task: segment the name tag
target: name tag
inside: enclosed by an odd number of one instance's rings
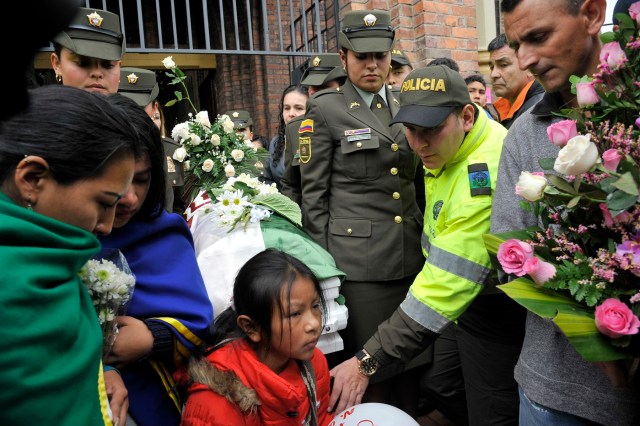
[[[371,129],[369,128],[361,128],[363,129],[359,129],[345,130],[344,134],[345,136],[360,135],[365,134],[369,134],[371,133]]]
[[[371,134],[364,134],[362,135],[358,135],[348,136],[347,139],[348,142],[353,142],[363,140],[370,140],[371,138]]]

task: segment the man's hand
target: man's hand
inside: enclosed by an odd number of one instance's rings
[[[329,411],[339,413],[345,409],[361,403],[365,391],[370,379],[359,372],[357,358],[354,356],[333,368],[329,373],[334,380],[329,403]]]
[[[105,386],[113,417],[113,422],[114,426],[124,426],[126,423],[128,407],[129,407],[128,396],[128,392],[120,375],[115,369],[104,372]]]

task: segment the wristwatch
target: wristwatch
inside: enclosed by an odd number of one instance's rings
[[[365,376],[369,377],[373,375],[377,370],[379,366],[377,361],[373,358],[363,349],[356,353],[356,357],[358,361],[359,366],[358,367],[360,373]]]

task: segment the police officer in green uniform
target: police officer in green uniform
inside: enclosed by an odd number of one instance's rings
[[[358,401],[353,389],[366,387],[367,380],[391,365],[405,362],[427,347],[434,346],[434,359],[425,379],[425,389],[439,410],[457,425],[517,425],[519,401],[517,385],[512,374],[523,342],[525,310],[494,286],[491,263],[482,236],[489,232],[490,218],[500,156],[507,129],[490,119],[470,98],[465,81],[459,73],[442,64],[412,71],[404,81],[400,95],[401,107],[393,122],[404,123],[409,144],[422,160],[425,172],[426,206],[422,239],[422,250],[426,259],[406,298],[390,317],[376,326],[376,331],[358,350],[357,355],[334,369],[335,377],[332,402],[342,393],[337,411]]]
[[[184,189],[184,172],[182,163],[173,160],[173,154],[180,144],[164,135],[165,130],[161,118],[160,106],[157,98],[159,94],[159,86],[156,79],[156,73],[152,70],[130,67],[121,68],[121,75],[118,93],[130,98],[136,102],[156,123],[163,135],[162,140],[166,159],[164,166],[167,180],[166,191],[166,201],[165,206],[167,211],[182,214],[184,207],[183,193]]]
[[[341,60],[349,78],[340,88],[320,91],[308,100],[306,115],[298,130],[304,228],[309,235],[332,254],[338,267],[346,273],[346,280],[341,287],[349,312],[348,326],[340,334],[344,342],[344,350],[338,356],[351,357],[375,331],[377,324],[387,318],[402,301],[424,261],[420,251],[420,237],[422,230],[422,216],[416,202],[414,178],[418,160],[409,147],[401,124],[389,125],[399,106],[385,83],[389,70],[395,35],[388,12],[375,9],[346,12],[339,35]],[[402,367],[377,377],[378,382],[368,389],[364,400],[394,404],[413,415],[417,405],[417,374]],[[331,364],[341,359],[329,359]]]
[[[403,51],[399,49],[393,49],[392,52],[391,66],[391,70],[387,79],[387,84],[391,85],[399,90],[402,83],[406,77],[413,69],[413,68],[409,59]]]
[[[329,53],[325,54],[319,54],[310,59],[311,66],[304,71],[300,84],[308,87],[309,97],[324,89],[331,88],[336,88],[345,83],[347,77],[338,53]],[[304,118],[304,114],[291,120],[287,125],[285,131],[285,144],[284,157],[285,169],[281,181],[282,188],[281,192],[286,195],[298,204],[301,205],[301,184],[299,167],[298,136],[298,131],[301,123]]]

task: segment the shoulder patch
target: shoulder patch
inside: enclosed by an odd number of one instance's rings
[[[311,158],[311,137],[300,137],[299,140],[299,150],[298,150],[300,162],[305,163],[305,164],[309,162]]]
[[[487,163],[476,163],[468,166],[468,172],[471,196],[486,195],[491,195],[492,192],[491,187],[491,181]]]
[[[304,119],[300,125],[299,130],[299,134],[308,133],[313,133],[313,127],[314,123],[312,119]]]

